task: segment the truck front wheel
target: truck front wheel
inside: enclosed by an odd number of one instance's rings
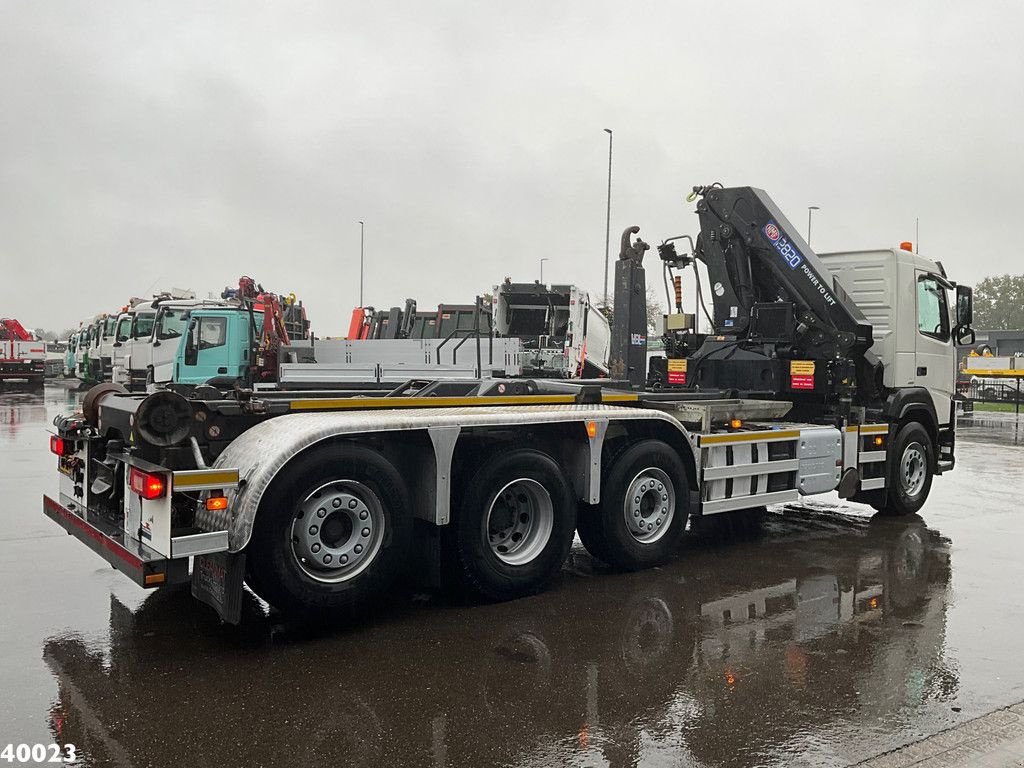
[[[929,494],[933,476],[934,452],[931,438],[927,430],[918,422],[910,422],[903,425],[897,432],[890,467],[886,505],[877,508],[881,514],[892,516],[902,516],[915,514],[924,504]]]
[[[469,586],[482,595],[493,600],[506,600],[538,592],[560,569],[570,549],[574,534],[576,515],[572,491],[558,464],[549,455],[535,450],[523,449],[497,454],[483,463],[470,480],[458,510],[458,518],[452,530],[457,555],[462,574]]]
[[[602,483],[600,506],[584,511],[578,522],[581,541],[593,556],[623,570],[639,570],[661,564],[675,553],[685,529],[689,508],[689,489],[684,466],[677,453],[666,443],[656,440],[644,440],[630,446],[612,459]]]
[[[378,452],[359,446],[342,444],[319,449],[298,458],[285,468],[261,501],[247,558],[247,582],[262,597],[283,612],[317,616],[364,608],[393,584],[404,568],[410,547],[412,521],[406,489],[396,468]]]

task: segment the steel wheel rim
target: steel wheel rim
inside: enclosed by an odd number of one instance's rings
[[[923,446],[917,442],[911,442],[906,447],[900,461],[900,479],[902,490],[909,496],[913,497],[920,494],[924,486],[926,475],[926,458]]]
[[[675,515],[676,499],[673,482],[665,471],[656,467],[650,467],[640,471],[629,484],[623,503],[623,513],[627,530],[633,539],[643,544],[651,544],[661,539],[670,527]]]
[[[327,583],[338,583],[350,580],[362,573],[374,560],[382,545],[386,527],[383,506],[375,493],[363,484],[352,480],[335,480],[318,487],[299,504],[289,532],[291,551],[296,563],[305,574],[316,581]]]
[[[501,562],[513,566],[519,566],[533,561],[545,548],[551,537],[554,521],[554,507],[550,494],[542,484],[530,478],[522,478],[511,481],[501,488],[492,499],[483,523],[483,534],[487,539],[490,550]]]

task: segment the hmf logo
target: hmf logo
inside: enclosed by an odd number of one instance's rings
[[[770,221],[763,226],[763,233],[772,243],[791,269],[796,269],[803,261],[803,257],[795,247],[789,242],[788,238],[782,236],[781,231],[774,222]]]

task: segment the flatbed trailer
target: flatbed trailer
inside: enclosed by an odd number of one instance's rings
[[[225,620],[237,621],[243,580],[278,609],[309,614],[363,607],[402,576],[411,574],[436,587],[445,563],[455,563],[459,576],[488,598],[506,599],[538,591],[561,566],[577,529],[592,554],[628,571],[653,566],[670,557],[688,520],[791,501],[839,489],[845,495],[886,486],[892,473],[889,423],[836,426],[786,421],[787,402],[725,399],[706,394],[617,392],[594,384],[510,381],[442,382],[415,397],[365,391],[354,396],[289,394],[267,398],[199,400],[164,391],[145,396],[120,393],[111,384],[89,394],[82,415],[58,419],[50,448],[59,456],[60,494],[43,498],[44,513],[145,589],[191,580],[194,595],[214,606]]]

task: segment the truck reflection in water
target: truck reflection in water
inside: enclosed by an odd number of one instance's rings
[[[17,438],[22,425],[46,421],[46,409],[42,402],[42,397],[34,393],[24,392],[11,392],[12,385],[8,384],[6,389],[0,397],[0,432],[9,442]]]
[[[311,636],[278,624],[251,598],[242,628],[220,627],[183,592],[155,592],[134,614],[112,597],[109,644],[72,636],[52,638],[43,652],[60,685],[51,720],[55,740],[72,743],[95,765],[309,765],[322,760],[351,765],[636,765],[647,761],[704,765],[744,765],[778,759],[837,729],[866,733],[883,722],[906,717],[918,706],[955,697],[959,681],[942,657],[950,572],[947,542],[920,523],[821,518],[807,510],[782,517],[772,516],[764,541],[713,548],[690,538],[680,559],[661,569],[634,574],[603,574],[581,549],[575,549],[560,584],[548,594],[500,605],[408,606],[389,609],[379,623]]]

